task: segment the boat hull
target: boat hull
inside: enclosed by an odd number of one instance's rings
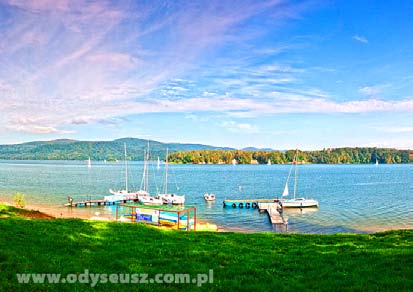
[[[317,207],[318,209],[318,201],[310,199],[284,199],[286,200],[281,200],[282,206],[284,208],[311,208]]]
[[[158,196],[162,199],[164,204],[182,205],[185,203],[185,195],[167,194],[161,194]]]
[[[205,194],[204,197],[205,201],[207,201],[212,202],[210,201],[215,201],[215,199],[216,199],[214,194]]]
[[[150,205],[154,206],[159,205],[163,205],[163,200],[160,198],[155,197],[151,197],[145,196],[146,197],[141,197],[139,198],[139,202],[145,205]]]

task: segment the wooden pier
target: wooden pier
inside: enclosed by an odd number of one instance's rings
[[[276,226],[284,225],[287,231],[288,221],[281,215],[282,207],[278,202],[274,202],[272,203],[258,203],[258,207],[260,212],[264,212],[266,211],[272,224]]]

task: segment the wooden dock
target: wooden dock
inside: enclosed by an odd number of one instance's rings
[[[265,212],[266,211],[272,224],[275,225],[283,225],[287,228],[288,222],[280,213],[282,209],[281,205],[277,202],[272,202],[274,203],[258,203],[258,207],[261,212]]]

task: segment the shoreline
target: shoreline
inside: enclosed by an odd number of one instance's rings
[[[94,220],[113,222],[118,222],[108,214],[101,214],[98,209],[93,210],[93,208],[89,208],[90,214],[85,214],[83,211],[77,212],[78,209],[74,207],[57,207],[32,204],[27,204],[24,210],[29,211],[40,212],[48,216],[54,217],[51,219],[71,219]],[[405,225],[403,226],[393,226],[389,227],[381,226],[364,227],[360,226],[356,229],[362,233],[366,233],[370,234],[389,231],[402,230],[408,230],[413,229],[413,226]],[[269,231],[259,231],[251,230],[239,227],[239,228],[228,229],[218,225],[213,222],[209,222],[200,218],[196,224],[206,225],[207,224],[212,225],[216,224],[218,228],[217,232],[253,233],[263,233]],[[1,200],[0,203],[9,206],[16,207],[13,203],[9,201]],[[302,233],[289,231],[286,233],[297,234],[295,233],[304,234],[330,234],[328,233]],[[355,233],[349,232],[349,234],[358,234],[360,233]]]
[[[23,210],[36,212],[40,212],[48,216],[53,217],[52,219],[72,219],[93,220],[113,222],[121,222],[116,220],[108,214],[101,214],[97,208],[96,212],[93,208],[94,207],[87,209],[94,214],[86,214],[81,211],[77,213],[78,208],[74,207],[59,207],[47,206],[31,204],[27,204]],[[197,219],[197,224],[204,225],[217,225],[217,232],[227,232],[225,230],[214,223],[209,222],[203,219]],[[1,200],[0,203],[9,206],[16,207],[12,202]],[[248,233],[248,230],[240,231],[241,232]],[[85,210],[84,208],[79,210]]]

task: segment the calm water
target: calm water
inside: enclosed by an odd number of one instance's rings
[[[395,228],[413,228],[413,165],[404,165],[299,165],[297,194],[318,199],[320,206],[318,210],[298,210],[285,212],[289,222],[289,231],[307,233],[370,232]],[[169,190],[186,195],[186,205],[196,206],[198,217],[217,224],[223,229],[233,231],[272,231],[273,229],[266,214],[259,214],[258,210],[222,208],[223,199],[264,198],[272,198],[281,196],[290,165],[169,165]],[[92,168],[86,168],[86,162],[72,161],[0,161],[0,200],[10,200],[16,192],[25,193],[27,203],[58,208],[63,214],[71,211],[61,205],[67,202],[67,195],[84,197],[101,198],[108,193],[108,188],[119,189],[124,187],[124,168],[122,163],[112,163],[94,162]],[[139,189],[143,167],[142,162],[131,162],[129,166],[130,189]],[[114,217],[116,207],[98,207],[94,208],[75,208],[72,212],[93,215],[98,211],[103,216]],[[154,163],[150,171],[150,180],[152,192],[163,187],[163,168],[157,170]],[[205,192],[214,193],[217,198],[215,203],[206,203],[203,198]]]

